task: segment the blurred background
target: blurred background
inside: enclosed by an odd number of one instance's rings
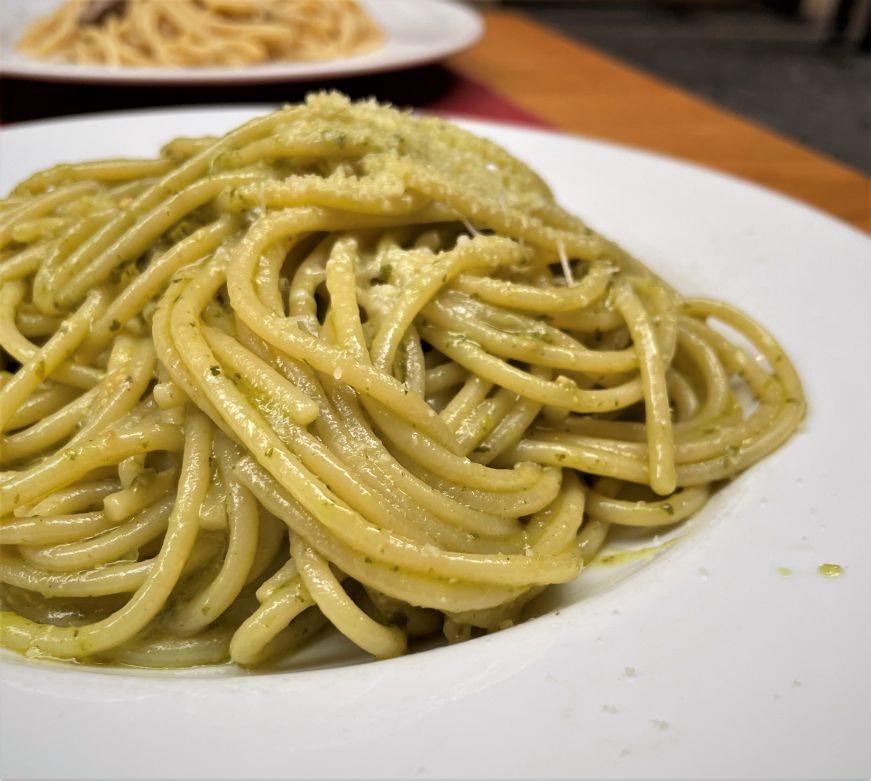
[[[340,89],[356,99],[371,96],[401,106],[520,123],[603,138],[680,157],[747,178],[810,203],[865,230],[869,229],[871,154],[871,0],[471,0],[465,4],[481,12],[485,31],[478,43],[437,63],[371,74],[349,71],[325,80],[235,83],[124,84],[123,79],[92,83],[29,77],[0,70],[0,121],[4,123],[109,110],[214,104],[274,104],[297,101],[315,89]],[[431,0],[404,0],[423,18]],[[3,9],[23,0],[0,0],[0,23]]]
[[[593,46],[727,108],[754,119],[864,171],[871,171],[871,5],[868,0],[579,0],[492,0],[476,2],[477,7],[504,8],[520,11],[574,39]]]

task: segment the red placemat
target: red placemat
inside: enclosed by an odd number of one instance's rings
[[[456,78],[444,94],[424,106],[425,110],[460,115],[468,117],[517,123],[543,128],[551,127],[548,123],[529,113],[479,83],[454,74]]]
[[[438,65],[415,69],[333,82],[226,86],[142,86],[69,84],[0,78],[0,124],[94,112],[177,106],[181,108],[198,105],[269,104],[277,105],[302,100],[308,92],[320,89],[338,89],[356,99],[374,97],[398,106],[499,121],[513,122],[535,127],[550,127],[547,123],[517,106],[491,89],[444,66]]]

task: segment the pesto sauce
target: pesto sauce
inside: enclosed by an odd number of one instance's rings
[[[616,550],[612,552],[601,553],[590,563],[610,566],[624,564],[654,555],[661,552],[677,542],[679,540],[670,540],[661,543],[636,549],[620,550]]]

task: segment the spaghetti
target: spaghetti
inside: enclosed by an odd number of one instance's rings
[[[33,22],[19,41],[20,51],[38,59],[115,66],[163,67],[236,66],[283,60],[323,60],[359,54],[377,47],[383,39],[379,28],[356,0],[66,0],[56,11]]]
[[[613,526],[661,528],[684,520],[701,508],[718,482],[731,478],[785,442],[806,409],[799,379],[777,342],[745,314],[712,300],[683,298],[628,254],[558,206],[541,178],[502,149],[443,121],[322,94],[246,124],[221,138],[176,139],[157,158],[59,165],[21,182],[0,206],[0,338],[6,362],[0,395],[0,580],[3,584],[2,645],[28,655],[164,667],[233,661],[251,667],[286,655],[328,624],[379,659],[396,655],[420,638],[441,634],[454,641],[511,625],[543,587],[573,580],[596,554]]]

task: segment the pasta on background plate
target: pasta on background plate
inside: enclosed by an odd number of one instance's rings
[[[154,158],[59,165],[22,181],[0,205],[0,338],[5,360],[0,395],[0,580],[3,584],[2,645],[33,657],[165,667],[225,662],[254,666],[285,657],[328,624],[380,659],[437,635],[455,641],[510,626],[543,588],[575,579],[616,527],[660,528],[683,521],[703,507],[712,490],[785,442],[804,416],[800,379],[777,342],[760,325],[725,303],[687,298],[559,205],[539,176],[500,147],[437,118],[420,118],[369,102],[353,104],[338,94],[318,94],[216,138],[178,138]]]
[[[272,61],[301,61],[324,60],[357,55],[380,46],[383,37],[380,29],[357,0],[66,0],[53,12],[32,22],[17,44],[22,52],[37,59],[83,64],[149,67],[243,66]]]

